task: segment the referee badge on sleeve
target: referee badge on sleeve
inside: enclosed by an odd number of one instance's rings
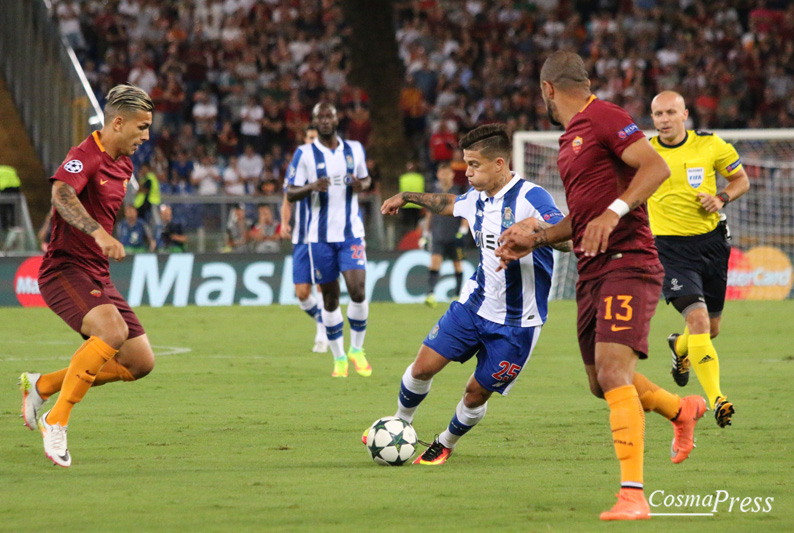
[[[689,185],[694,188],[697,188],[703,183],[704,179],[705,172],[703,167],[697,167],[693,168],[687,168],[687,177]]]

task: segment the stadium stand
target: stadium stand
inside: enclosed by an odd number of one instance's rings
[[[427,169],[432,169],[437,153],[431,148],[439,133],[461,135],[477,124],[503,120],[514,131],[550,129],[537,80],[538,67],[550,50],[568,47],[586,57],[596,94],[629,110],[642,129],[650,129],[649,101],[661,89],[677,89],[690,102],[691,124],[695,128],[794,127],[794,4],[780,1],[761,4],[695,0],[576,1],[550,0],[532,2],[494,1],[408,0],[396,2],[396,36],[407,76],[402,108],[408,133]],[[350,58],[344,44],[345,24],[338,0],[138,0],[100,1],[54,0],[51,11],[66,39],[75,48],[98,100],[117,82],[132,81],[150,90],[157,104],[153,142],[135,156],[136,167],[147,161],[154,167],[165,194],[196,194],[186,170],[207,154],[216,154],[221,175],[231,153],[241,153],[249,143],[264,158],[276,161],[267,180],[281,180],[300,131],[308,124],[310,107],[319,100],[332,101],[340,110],[342,135],[367,142],[370,130],[367,95],[346,82]],[[255,184],[246,192],[261,195],[262,187]]]

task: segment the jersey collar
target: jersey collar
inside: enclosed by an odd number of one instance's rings
[[[660,135],[657,140],[661,146],[666,148],[671,149],[677,148],[684,145],[687,142],[688,138],[688,130],[685,130],[685,136],[682,141],[674,145],[669,145],[665,143],[661,140],[661,139]]]
[[[106,152],[103,145],[100,140],[98,131],[94,131],[93,133],[92,131],[92,136],[101,152]]]
[[[503,197],[517,182],[521,180],[520,176],[514,172],[511,171],[512,176],[513,176],[511,180],[490,199],[493,201],[495,201]],[[489,199],[485,191],[480,191],[480,196],[481,200],[486,201]]]
[[[325,146],[318,138],[313,141],[313,144],[323,151],[334,154],[333,153],[336,151],[332,151],[329,147]],[[337,135],[337,139],[338,143],[336,150],[342,150],[344,146],[344,143],[341,137]]]
[[[579,113],[580,113],[584,112],[587,107],[595,100],[598,98],[595,94],[591,94],[589,98],[582,108],[580,109]]]

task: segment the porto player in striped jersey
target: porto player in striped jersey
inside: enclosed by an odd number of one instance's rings
[[[52,238],[39,273],[40,292],[47,305],[87,341],[73,354],[69,367],[47,374],[25,372],[19,377],[23,397],[23,418],[29,429],[39,428],[42,434],[45,453],[56,465],[67,467],[72,464],[67,445],[67,426],[72,407],[80,401],[91,387],[114,381],[132,381],[146,376],[154,367],[154,356],[146,334],[137,317],[110,280],[107,259],[122,260],[125,256],[124,247],[111,235],[116,215],[122,203],[133,169],[130,157],[141,144],[148,140],[154,105],[146,92],[132,85],[118,85],[108,92],[104,114],[104,126],[71,150],[52,178]],[[38,417],[38,412],[46,400],[57,392],[61,392],[52,409]]]
[[[288,171],[286,192],[287,200],[296,203],[296,229],[299,242],[309,243],[307,256],[301,260],[308,262],[313,279],[302,282],[320,284],[323,300],[322,320],[334,360],[333,377],[348,377],[348,360],[353,363],[358,374],[366,377],[371,375],[372,369],[365,356],[363,347],[368,317],[368,302],[366,298],[366,259],[363,222],[359,211],[358,192],[369,189],[371,182],[366,165],[366,158],[363,146],[357,141],[344,140],[337,135],[338,119],[335,107],[327,102],[314,106],[312,117],[319,136],[313,143],[301,146],[296,150]],[[339,306],[340,294],[339,273],[344,276],[350,299],[346,314],[351,327],[350,348],[345,354],[343,340],[343,318]]]
[[[592,393],[608,402],[614,447],[621,466],[621,487],[616,506],[600,515],[602,520],[648,519],[651,512],[643,491],[644,411],[656,411],[673,422],[675,433],[670,457],[675,464],[685,460],[694,446],[693,435],[695,424],[705,411],[705,401],[699,396],[680,398],[660,388],[635,371],[637,360],[647,358],[650,321],[656,309],[664,275],[649,227],[645,202],[670,174],[667,164],[654,150],[626,111],[615,105],[597,99],[590,91],[590,82],[583,60],[573,52],[557,51],[547,59],[541,71],[541,88],[551,121],[566,128],[560,139],[558,164],[570,213],[561,222],[543,229],[531,218],[518,223],[504,233],[497,253],[504,268],[536,247],[573,238],[579,273],[577,289],[579,345]]]
[[[308,260],[309,255],[306,231],[306,220],[308,213],[308,202],[301,202],[295,213],[295,227],[290,227],[290,221],[292,217],[292,204],[288,201],[286,193],[287,181],[284,182],[285,192],[280,210],[280,237],[284,239],[290,239],[293,244],[292,263],[293,282],[295,286],[295,292],[300,308],[316,323],[316,331],[314,345],[312,351],[316,353],[324,353],[328,351],[327,335],[322,320],[320,307],[312,291],[313,279],[311,264]],[[303,149],[308,149],[318,136],[317,128],[312,125],[305,130]],[[293,174],[292,165],[287,172]]]
[[[494,253],[499,235],[516,221],[532,216],[542,228],[563,220],[563,215],[545,190],[513,173],[509,169],[511,142],[504,124],[478,126],[459,141],[468,167],[466,173],[472,188],[462,195],[403,192],[385,201],[382,207],[383,214],[395,215],[408,201],[421,205],[436,215],[461,217],[467,221],[480,251],[480,260],[476,272],[464,285],[459,301],[454,302],[427,336],[415,359],[403,374],[396,416],[410,423],[419,404],[429,393],[433,377],[452,361],[463,363],[476,355],[477,364],[448,427],[414,463],[428,465],[439,465],[445,462],[461,437],[474,427],[485,416],[488,400],[494,391],[506,395],[529,359],[547,316],[547,305],[553,267],[552,250],[548,247],[539,248],[499,273],[499,260]],[[554,246],[569,252],[571,243],[560,243]]]

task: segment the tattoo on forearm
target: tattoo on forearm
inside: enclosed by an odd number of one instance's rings
[[[546,228],[553,226],[545,221],[539,221],[539,227],[543,229],[536,234],[535,247],[538,247],[548,245],[557,250],[563,252],[570,252],[573,248],[572,240],[560,241],[562,242],[549,243]]]
[[[66,222],[89,235],[100,227],[99,223],[92,219],[78,198],[75,189],[71,186],[65,183],[57,189],[53,202],[59,214]]]
[[[450,197],[454,197],[453,195],[428,193],[403,192],[402,196],[405,201],[421,205],[435,214],[441,214],[450,204]]]
[[[629,211],[633,210],[643,203],[638,200],[628,204],[629,206]]]

